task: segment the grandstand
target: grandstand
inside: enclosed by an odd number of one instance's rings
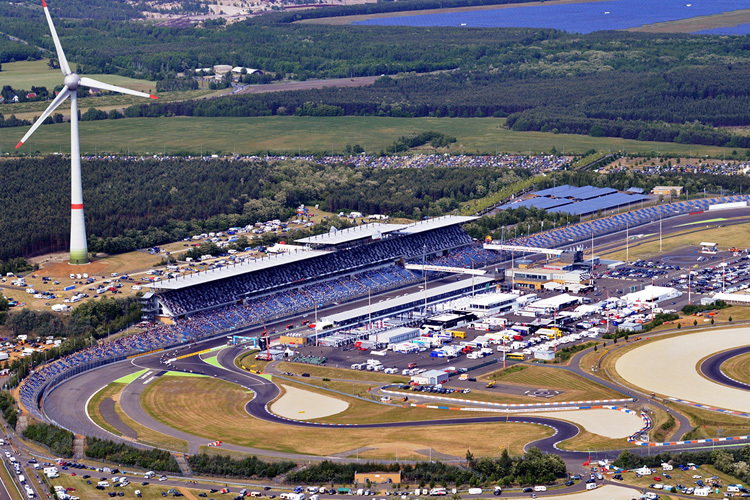
[[[157,311],[157,316],[168,318],[180,317],[285,291],[318,282],[356,275],[380,268],[387,268],[386,273],[394,274],[393,266],[409,259],[439,258],[450,250],[465,247],[474,241],[459,226],[476,218],[474,217],[444,216],[407,225],[371,224],[302,239],[297,242],[309,245],[306,250],[253,260],[231,266],[159,282],[149,285],[156,291],[149,308]],[[404,285],[410,281],[409,274],[403,277]]]

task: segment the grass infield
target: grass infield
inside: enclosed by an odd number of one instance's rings
[[[732,378],[739,381],[750,384],[750,353],[746,353],[732,358],[728,360],[721,365],[721,369],[723,373]]]
[[[214,440],[277,451],[323,455],[342,453],[364,447],[379,449],[382,457],[397,452],[389,447],[386,443],[396,443],[416,449],[432,449],[437,452],[460,457],[464,456],[468,445],[460,436],[480,434],[484,438],[471,443],[472,452],[478,455],[494,455],[507,446],[513,453],[519,453],[527,442],[551,435],[551,429],[529,424],[501,423],[366,429],[342,428],[298,428],[251,418],[243,409],[249,398],[241,388],[227,382],[211,378],[190,379],[163,377],[149,385],[142,395],[142,406],[152,417],[175,428]],[[340,396],[352,404],[347,411],[334,417],[340,418],[347,413],[346,423],[404,420],[420,420],[436,418],[457,417],[456,412],[376,405]],[[205,418],[210,410],[211,419]]]

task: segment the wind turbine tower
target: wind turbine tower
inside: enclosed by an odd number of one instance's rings
[[[144,97],[156,99],[157,97],[149,94],[104,83],[72,72],[63,51],[45,0],[42,1],[44,11],[54,43],[60,67],[64,76],[64,87],[47,108],[18,143],[16,149],[20,147],[66,98],[70,97],[71,105],[70,117],[71,131],[71,227],[70,264],[88,264],[88,255],[83,206],[78,118],[77,93],[79,86],[87,87]]]

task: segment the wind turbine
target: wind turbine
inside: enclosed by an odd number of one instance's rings
[[[88,255],[83,206],[79,137],[77,95],[78,86],[90,87],[143,97],[157,99],[154,95],[108,84],[86,77],[82,77],[71,71],[64,53],[45,0],[42,0],[44,11],[54,43],[59,62],[64,78],[64,87],[16,146],[17,150],[66,98],[70,97],[71,105],[70,119],[71,129],[71,227],[70,264],[88,264]]]

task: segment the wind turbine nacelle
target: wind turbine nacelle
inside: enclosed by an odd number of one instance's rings
[[[76,73],[72,73],[65,76],[64,80],[64,84],[71,90],[76,90],[79,86],[80,82],[80,78]]]

